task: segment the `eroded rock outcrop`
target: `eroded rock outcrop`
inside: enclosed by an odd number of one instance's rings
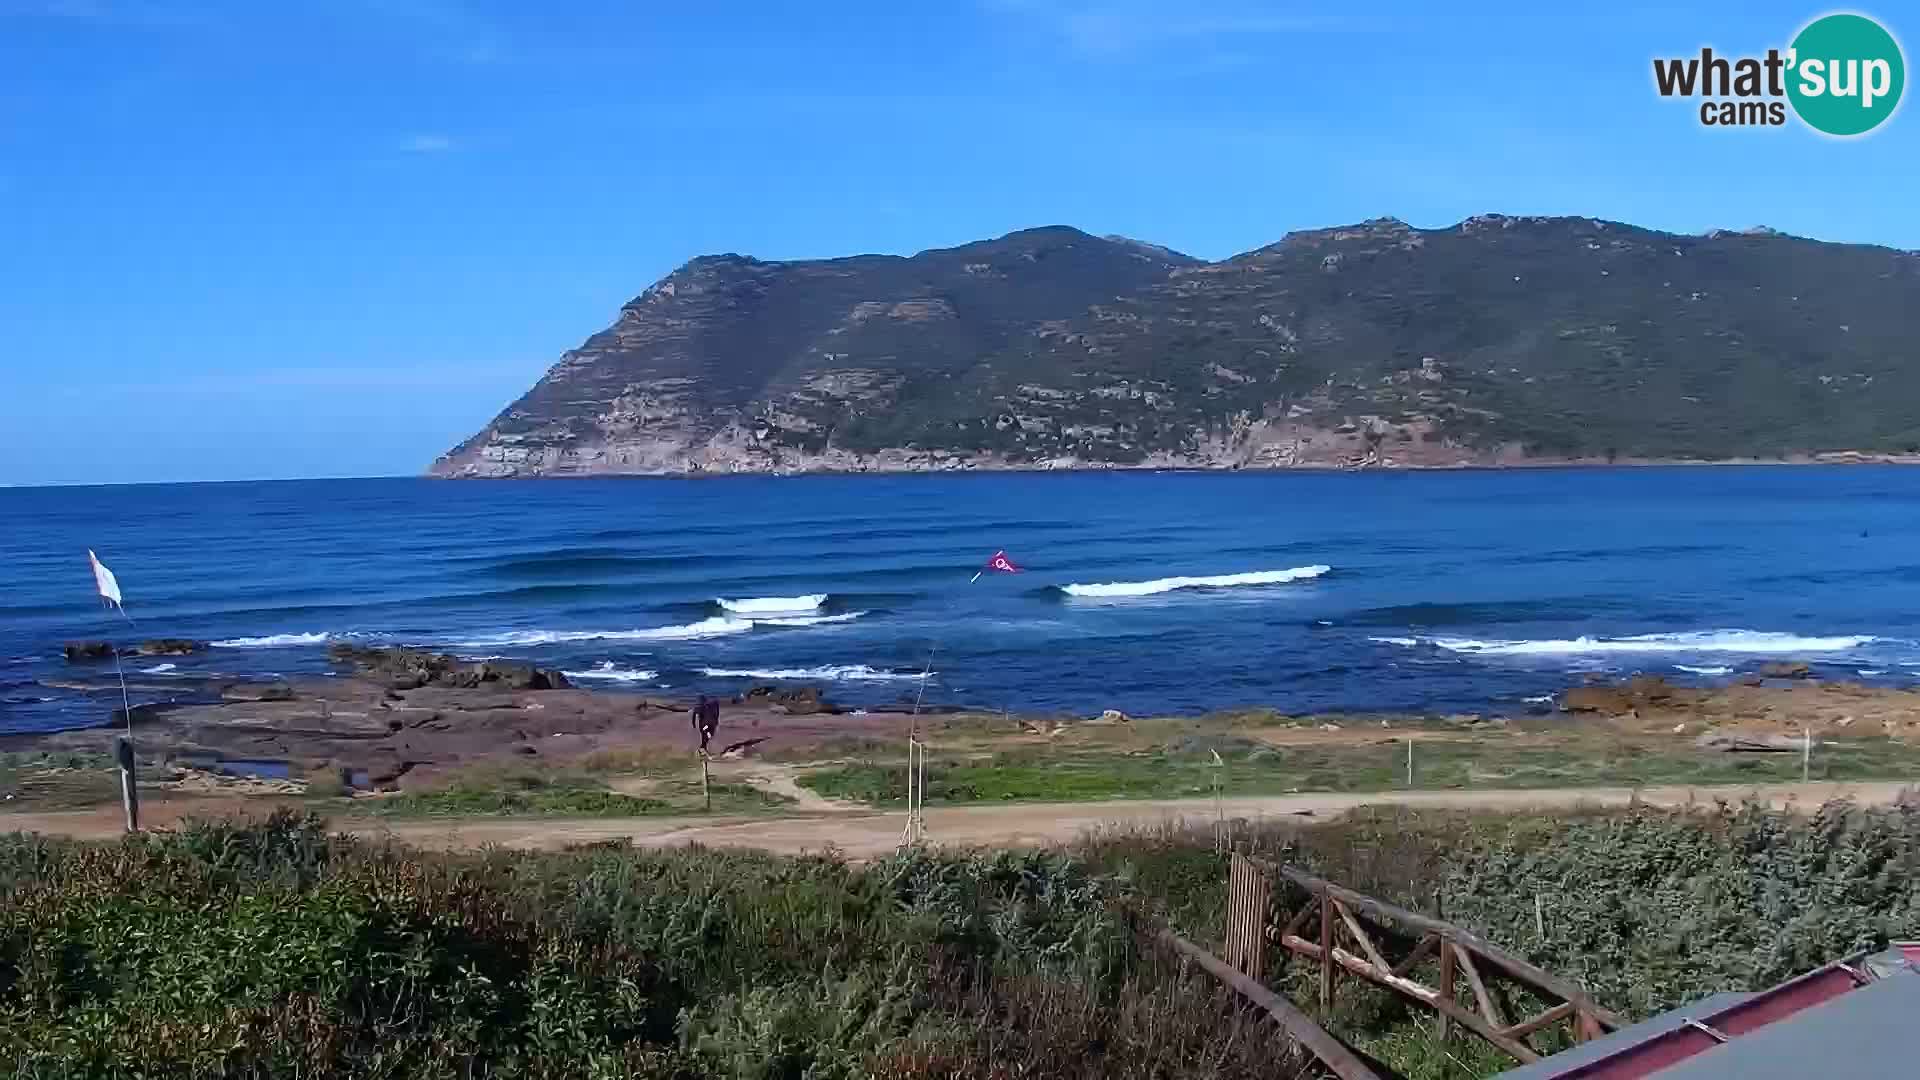
[[[528,690],[566,689],[569,683],[561,672],[513,662],[468,662],[454,656],[420,649],[360,647],[346,642],[329,645],[329,657],[336,663],[350,665],[371,676],[381,679],[393,690],[406,690],[429,686],[469,689]]]

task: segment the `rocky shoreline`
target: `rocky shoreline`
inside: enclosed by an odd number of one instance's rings
[[[457,770],[488,762],[573,767],[603,755],[688,757],[697,746],[686,701],[570,686],[562,673],[511,662],[467,661],[426,650],[338,645],[329,651],[341,674],[276,681],[185,679],[129,684],[137,694],[166,693],[168,699],[134,705],[132,727],[143,761],[220,772],[222,762],[270,763],[291,777],[337,776],[344,787],[383,791],[427,787]],[[1816,679],[1807,664],[1781,662],[1724,686],[1679,687],[1654,676],[1571,686],[1556,698],[1551,714],[1513,717],[1303,716],[1286,725],[1312,741],[1377,740],[1380,728],[1437,723],[1445,729],[1585,730],[1618,732],[1622,738],[1682,736],[1703,752],[1783,751],[1824,734],[1920,740],[1920,691]],[[827,747],[838,740],[899,741],[908,720],[898,711],[840,709],[814,686],[762,685],[726,701],[713,752],[722,757]],[[123,730],[125,713],[114,708],[111,724],[90,729],[0,736],[0,751],[69,751],[105,755]],[[980,720],[982,734],[1015,739],[1058,736],[1072,720],[995,715]],[[116,696],[113,679],[48,680],[63,688]],[[1133,724],[1133,718],[1112,709],[1083,723]],[[929,713],[965,712],[952,706]]]
[[[1132,464],[1058,457],[1035,461],[902,450],[876,454],[778,455],[758,459],[700,455],[647,465],[615,464],[612,455],[568,462],[539,459],[488,462],[440,460],[423,475],[443,479],[496,479],[614,477],[703,478],[726,476],[829,476],[970,473],[1100,473],[1162,472],[1233,473],[1467,472],[1548,469],[1855,466],[1866,465],[1920,465],[1920,454],[1870,451],[1836,451],[1765,458],[1617,458],[1531,456],[1505,451],[1428,460],[1404,460],[1393,457],[1286,461],[1216,461],[1154,454]]]
[[[692,752],[695,744],[685,701],[572,687],[560,672],[512,662],[471,662],[427,650],[336,645],[328,653],[344,674],[283,680],[171,679],[163,683],[129,681],[135,694],[166,694],[168,699],[133,705],[132,728],[143,760],[281,762],[292,775],[338,775],[357,788],[392,789],[419,786],[451,771],[486,761],[532,760],[547,764],[573,764],[602,751]],[[817,687],[757,686],[726,702],[714,752],[745,742],[760,746],[893,732],[902,724],[898,713],[843,710],[827,699]],[[0,736],[0,750],[108,753],[126,725],[126,711],[116,707],[103,727]],[[49,687],[107,694],[119,685],[111,677],[47,680]],[[91,649],[80,648],[80,659],[98,659]]]

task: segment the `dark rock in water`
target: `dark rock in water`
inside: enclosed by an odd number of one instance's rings
[[[295,696],[293,689],[286,684],[275,683],[271,684],[234,684],[221,689],[221,700],[228,702],[268,702],[293,700]]]
[[[208,649],[207,643],[188,639],[174,639],[168,638],[143,641],[134,650],[138,656],[173,656],[188,655]]]
[[[783,688],[771,685],[760,685],[748,689],[741,699],[748,704],[758,702],[780,707],[789,715],[836,714],[840,710],[824,700],[818,687]]]
[[[65,659],[70,662],[84,662],[111,659],[115,654],[113,644],[103,641],[78,641],[64,643],[63,648]]]
[[[519,690],[567,689],[569,684],[561,672],[518,663],[484,662],[465,662],[454,656],[419,649],[362,647],[346,643],[335,643],[329,647],[329,657],[337,663],[351,665],[382,679],[394,690],[407,690],[430,686]]]
[[[1776,661],[1763,664],[1758,668],[1758,674],[1764,678],[1787,679],[1808,679],[1812,674],[1810,666],[1804,662],[1794,661]]]

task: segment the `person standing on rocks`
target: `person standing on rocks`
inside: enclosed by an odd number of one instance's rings
[[[699,739],[701,753],[705,754],[708,750],[711,739],[717,730],[720,711],[719,702],[703,694],[698,699],[691,712],[691,721]]]

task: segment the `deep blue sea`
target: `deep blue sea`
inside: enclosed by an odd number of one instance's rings
[[[130,663],[146,700],[185,676],[323,673],[328,640],[426,645],[472,657],[512,657],[568,670],[584,685],[676,696],[780,680],[827,685],[833,698],[855,706],[910,701],[931,655],[927,702],[1032,711],[1190,711],[1240,706],[1522,713],[1589,672],[1655,671],[1686,682],[1724,679],[1781,656],[1812,659],[1833,674],[1901,685],[1920,675],[1920,470],[1868,466],[1328,474],[1053,474],[452,482],[394,479],[0,490],[0,732],[101,724],[106,704],[38,681],[73,674],[58,649],[69,638],[193,637],[218,643],[203,654]],[[120,577],[132,625],[100,610],[85,560],[89,547]],[[969,578],[999,548],[1026,571]]]

